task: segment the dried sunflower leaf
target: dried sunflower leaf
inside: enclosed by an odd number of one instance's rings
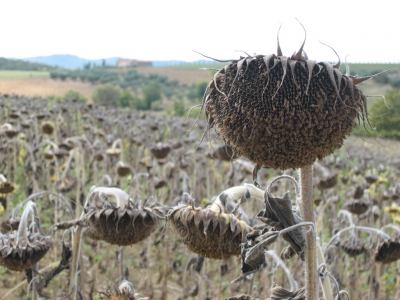
[[[200,212],[195,212],[194,219],[194,223],[196,228],[199,228],[200,223],[202,220],[202,213]]]
[[[179,214],[181,215],[180,220],[181,218],[181,222],[187,229],[188,227],[188,215],[189,215],[191,211],[191,207],[189,206],[182,210],[183,211]]]
[[[203,224],[204,230],[203,228],[204,233],[206,233],[208,229],[209,225],[211,221],[212,220],[213,220],[215,215],[214,212],[210,211],[209,209],[205,209],[202,213],[203,213],[203,219],[202,217]],[[214,223],[213,226],[215,227]]]
[[[108,210],[107,208],[101,208],[103,209],[98,209],[95,214],[95,217],[98,221],[100,218],[101,214],[102,214],[107,210]],[[111,209],[109,209],[110,210],[114,211]]]
[[[261,254],[264,256],[264,250],[266,250],[268,245],[271,244],[276,241],[279,236],[279,231],[270,231],[259,237],[262,237],[262,240],[258,243],[253,246],[249,247],[249,248],[246,252],[245,261],[247,264],[251,264],[253,262],[258,260]]]
[[[122,208],[119,208],[117,211],[118,220],[122,219],[126,212],[126,209]]]
[[[270,193],[265,193],[266,207],[265,211],[272,219],[282,224],[286,228],[290,227],[297,224],[301,222],[301,218],[293,213],[291,201],[289,193],[286,193],[282,198],[274,197]],[[283,235],[284,239],[289,242],[293,249],[298,253],[302,253],[305,246],[305,242],[302,228],[299,227]]]
[[[225,234],[225,233],[228,229],[228,223],[227,225],[226,220],[221,214],[218,216],[219,232],[220,237]],[[214,229],[215,231],[216,226],[213,227],[215,227]]]
[[[238,224],[236,217],[234,215],[230,215],[229,219],[229,223],[231,232],[235,232],[235,229]]]
[[[305,287],[303,287],[297,290],[292,292],[287,290],[280,286],[274,285],[274,286],[271,290],[271,300],[305,300]]]

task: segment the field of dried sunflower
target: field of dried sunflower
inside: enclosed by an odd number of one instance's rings
[[[305,164],[313,164],[313,203],[316,227],[303,223],[296,201],[300,193],[297,186],[298,173],[292,170],[280,171],[262,167],[280,167],[271,163],[280,163],[283,170],[293,163],[298,167],[304,167],[303,157],[292,156],[289,161],[279,153],[285,145],[272,149],[255,164],[236,155],[259,157],[250,143],[246,145],[247,128],[230,133],[229,138],[244,143],[234,148],[217,142],[217,134],[209,130],[220,115],[226,116],[235,104],[241,89],[233,90],[236,79],[241,87],[251,80],[251,73],[264,68],[258,58],[246,58],[225,71],[210,84],[211,91],[205,103],[209,122],[199,121],[192,127],[193,121],[150,113],[81,104],[71,101],[52,104],[47,100],[2,95],[0,101],[0,204],[1,233],[0,238],[0,299],[20,299],[24,297],[54,299],[264,299],[304,299],[304,277],[305,243],[302,226],[315,228],[319,253],[318,274],[322,284],[318,296],[333,300],[338,293],[344,300],[346,292],[353,299],[398,299],[400,295],[399,269],[400,247],[400,162],[398,158],[398,143],[349,137],[344,147],[327,156],[331,150],[322,149],[318,163],[307,155]],[[294,57],[283,62],[272,56],[265,65],[267,69],[280,65],[273,76],[282,77],[293,84],[296,75],[303,76],[303,70]],[[310,64],[307,68],[319,68],[328,83],[333,69],[323,65]],[[280,85],[266,97],[280,97],[279,90],[286,91],[288,87]],[[349,88],[341,97],[346,101],[352,96]],[[300,153],[303,146],[288,142],[289,147],[299,147],[295,153]],[[229,120],[218,126],[229,131]],[[221,97],[232,95],[231,105]],[[338,109],[345,111],[344,103],[338,102]],[[318,83],[311,83],[310,89],[318,89]],[[297,83],[307,85],[306,79]],[[256,112],[249,112],[257,119]]]

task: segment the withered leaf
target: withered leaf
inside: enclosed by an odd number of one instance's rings
[[[273,197],[270,193],[266,192],[264,195],[266,208],[262,211],[256,216],[260,218],[265,218],[271,220],[267,223],[273,224],[273,222],[277,222],[281,224],[283,228],[287,228],[300,223],[302,220],[297,214],[293,213],[291,201],[290,196],[288,192],[281,198],[277,197]],[[303,250],[305,246],[305,242],[302,228],[297,228],[292,230],[288,233],[284,234],[283,237],[290,245],[300,256],[303,260]]]
[[[271,290],[271,300],[305,300],[305,287],[303,287],[297,290],[292,292],[287,290],[280,286],[276,285],[274,285],[274,286]]]

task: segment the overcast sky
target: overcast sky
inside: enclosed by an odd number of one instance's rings
[[[320,0],[274,1],[199,0],[89,1],[81,1],[1,0],[0,5],[1,10],[0,27],[0,56],[19,58],[57,54],[72,54],[88,59],[96,59],[112,57],[120,57],[145,60],[197,60],[203,58],[191,50],[196,50],[210,56],[221,59],[237,58],[240,54],[234,50],[243,50],[249,53],[266,54],[276,53],[276,36],[281,23],[280,40],[283,54],[289,56],[299,48],[304,38],[304,31],[295,18],[299,19],[307,30],[307,38],[305,49],[310,59],[336,61],[336,56],[330,49],[318,42],[320,41],[333,47],[343,60],[349,53],[348,62],[400,62],[400,1],[396,0],[363,1],[347,0],[324,1]]]

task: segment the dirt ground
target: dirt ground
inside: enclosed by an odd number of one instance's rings
[[[43,97],[51,95],[60,96],[64,95],[69,89],[75,90],[83,94],[86,98],[90,99],[93,91],[97,86],[90,83],[83,82],[67,80],[63,81],[50,79],[49,77],[32,77],[28,78],[0,78],[0,93],[14,93],[19,95],[32,96],[41,96]]]

